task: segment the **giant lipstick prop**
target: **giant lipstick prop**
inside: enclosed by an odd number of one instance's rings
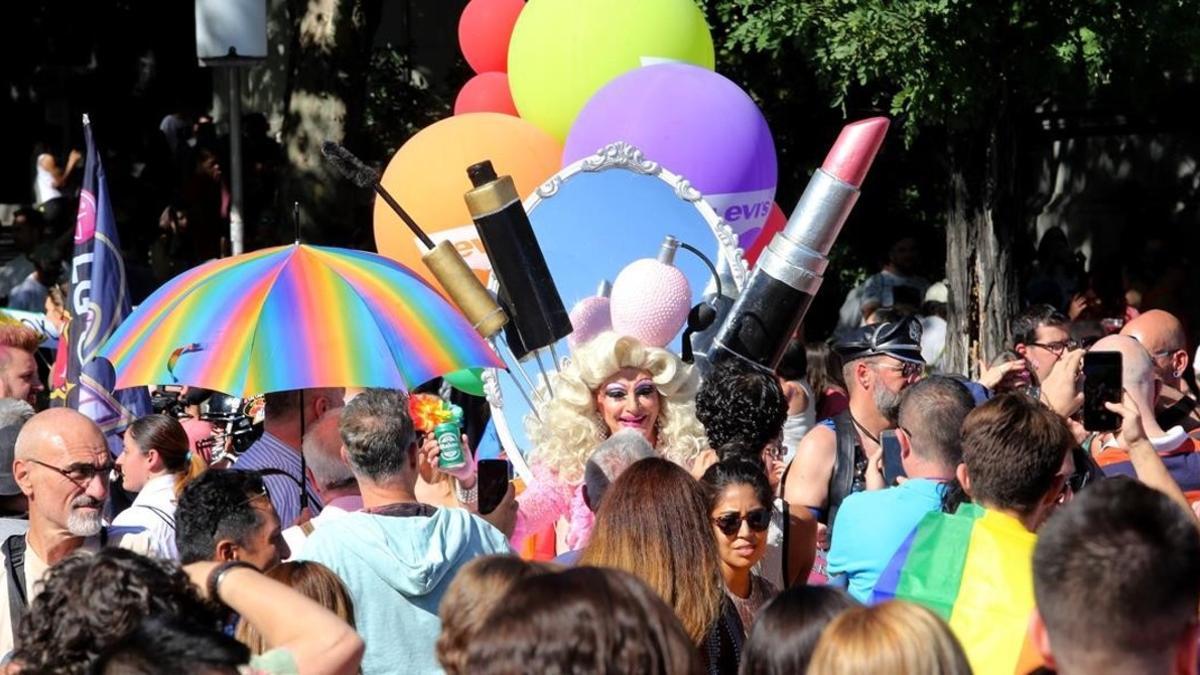
[[[745,287],[717,333],[710,358],[715,361],[738,358],[764,369],[774,370],[821,284],[831,248],[858,197],[860,187],[878,151],[889,126],[888,118],[876,117],[849,124],[842,131],[823,164],[813,175],[784,230],[776,235],[760,256]]]

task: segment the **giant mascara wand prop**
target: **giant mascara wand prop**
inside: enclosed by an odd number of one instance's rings
[[[322,154],[339,173],[360,187],[374,190],[402,220],[426,249],[422,257],[423,262],[481,336],[489,340],[509,321],[508,316],[482,284],[454,246],[446,240],[435,244],[405,210],[381,184],[377,173],[344,147],[334,142],[324,141],[321,147]]]
[[[322,154],[338,172],[357,186],[373,190],[401,219],[427,250],[421,259],[480,335],[489,342],[498,353],[506,341],[496,339],[496,335],[509,321],[509,316],[482,284],[454,246],[446,240],[435,245],[430,238],[382,185],[378,173],[369,167],[342,145],[326,140],[321,147]],[[536,389],[522,369],[521,375],[525,377],[527,390],[514,378],[517,389],[536,416],[538,412],[531,399]]]
[[[784,230],[776,235],[760,256],[747,283],[716,335],[709,358],[714,361],[737,358],[765,370],[774,370],[821,284],[831,248],[859,195],[862,183],[878,151],[889,126],[888,118],[874,117],[845,126],[821,167],[814,173]]]

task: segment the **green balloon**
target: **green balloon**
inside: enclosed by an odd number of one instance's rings
[[[443,379],[454,388],[460,391],[471,395],[484,397],[484,388],[482,378],[483,368],[468,368],[444,374]]]
[[[578,113],[595,92],[617,76],[641,66],[668,61],[682,61],[713,70],[715,62],[713,41],[702,11],[693,0],[530,0],[519,16],[509,44],[508,71],[511,93],[521,117],[561,140],[565,139]]]

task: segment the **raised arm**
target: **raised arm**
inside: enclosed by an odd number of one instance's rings
[[[352,674],[358,672],[364,649],[364,642],[349,625],[336,615],[302,594],[247,567],[231,567],[216,579],[209,578],[219,564],[205,561],[191,564],[184,567],[194,584],[208,597],[210,586],[215,583],[217,599],[237,613],[261,633],[271,648],[283,648],[290,652],[302,675],[321,675]]]

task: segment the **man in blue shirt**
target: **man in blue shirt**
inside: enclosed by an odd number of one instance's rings
[[[835,522],[828,559],[828,573],[848,582],[848,592],[860,602],[867,602],[880,574],[908,535],[927,512],[939,510],[946,483],[952,480],[961,458],[961,423],[974,406],[974,400],[962,383],[949,377],[934,376],[910,386],[902,393],[899,410],[899,426],[895,432],[901,448],[901,462],[907,478],[897,486],[882,490],[855,493],[845,499]]]

